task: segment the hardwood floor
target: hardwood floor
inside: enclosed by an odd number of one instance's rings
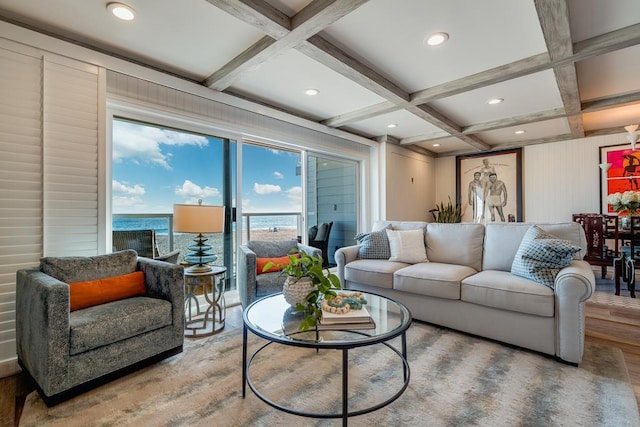
[[[632,300],[623,293],[623,296],[613,298],[605,301],[597,300],[590,300],[586,305],[586,341],[598,342],[620,348],[624,355],[632,385],[633,385],[637,401],[640,402],[640,299]],[[13,375],[15,376],[0,379],[0,427],[17,426],[26,395],[31,391],[24,383],[22,375]],[[226,329],[242,327],[242,312],[240,306],[227,308]]]

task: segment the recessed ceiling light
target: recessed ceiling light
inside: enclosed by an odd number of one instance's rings
[[[394,128],[398,127],[398,124],[388,124],[387,127],[390,128]]]
[[[524,130],[518,130],[513,133],[520,135],[526,133],[526,131]]]
[[[441,145],[439,143],[435,143],[431,145],[434,147],[438,147]]]
[[[115,2],[107,3],[107,8],[113,15],[122,20],[129,21],[135,19],[135,12],[131,7],[124,4]]]
[[[487,101],[487,104],[492,105],[498,104],[503,102],[505,100],[502,98],[492,98]]]
[[[447,41],[449,37],[450,36],[446,33],[442,32],[437,32],[429,35],[424,39],[423,43],[425,43],[430,46],[435,46],[440,45]]]
[[[319,94],[319,90],[311,88],[306,90],[305,89],[305,94],[309,96],[314,96],[318,94]]]

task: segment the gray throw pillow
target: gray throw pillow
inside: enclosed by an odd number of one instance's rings
[[[544,231],[536,225],[532,225],[526,233],[515,256],[511,269],[513,274],[533,280],[554,289],[555,278],[561,269],[571,264],[573,258],[576,253],[580,251],[580,247],[572,242],[568,240],[559,239],[555,236]]]
[[[391,256],[389,241],[385,228],[379,231],[375,231],[368,233],[360,233],[353,238],[358,241],[360,245],[359,248],[358,258],[365,259],[384,259],[388,260]]]

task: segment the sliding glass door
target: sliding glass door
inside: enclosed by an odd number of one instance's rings
[[[179,262],[183,261],[194,236],[189,234],[173,234],[172,221],[173,204],[193,204],[222,205],[226,207],[226,228],[225,233],[207,236],[217,258],[214,264],[227,266],[229,273],[228,278],[234,277],[234,247],[233,240],[235,225],[232,221],[235,196],[235,142],[228,139],[119,118],[114,118],[112,125],[112,180],[111,184],[112,230],[127,230],[152,229],[156,231],[157,244],[160,255],[175,249],[180,249]]]
[[[314,225],[319,230],[323,230],[322,225],[332,223],[331,228],[324,228],[331,231],[328,236],[317,236],[328,240],[327,247],[328,261],[330,265],[335,264],[334,253],[338,248],[355,244],[353,239],[356,234],[357,226],[359,192],[358,187],[358,162],[316,155],[307,155],[306,191],[307,223],[312,235],[315,231]]]

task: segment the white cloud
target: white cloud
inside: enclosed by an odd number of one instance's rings
[[[139,208],[143,204],[143,200],[139,197],[135,196],[134,197],[118,196],[113,196],[112,200],[114,211],[117,211],[118,208],[128,208],[127,211],[128,212],[132,210],[129,208]]]
[[[282,190],[280,186],[279,185],[254,183],[254,191],[258,194],[269,194],[280,193]]]
[[[290,204],[294,206],[298,209],[300,209],[302,205],[302,187],[300,186],[294,186],[287,190],[286,191],[287,196],[289,199]]]
[[[191,145],[204,146],[208,144],[207,138],[203,136],[197,135],[149,126],[142,125],[121,121],[114,121],[113,130],[113,162],[121,162],[124,158],[145,163],[154,163],[168,170],[172,169],[169,163],[170,154],[162,151],[162,145],[175,146]]]
[[[112,180],[112,191],[115,193],[123,193],[129,195],[141,196],[145,194],[145,190],[144,186],[140,184],[136,184],[132,186],[120,182],[116,180]]]
[[[284,176],[281,172],[277,171],[276,171],[272,174],[278,179],[283,179],[284,177]]]
[[[208,186],[202,187],[194,183],[189,180],[185,180],[182,186],[178,186],[175,190],[175,194],[185,198],[188,203],[197,203],[198,199],[204,199],[208,197],[219,197],[220,193],[217,188]]]

